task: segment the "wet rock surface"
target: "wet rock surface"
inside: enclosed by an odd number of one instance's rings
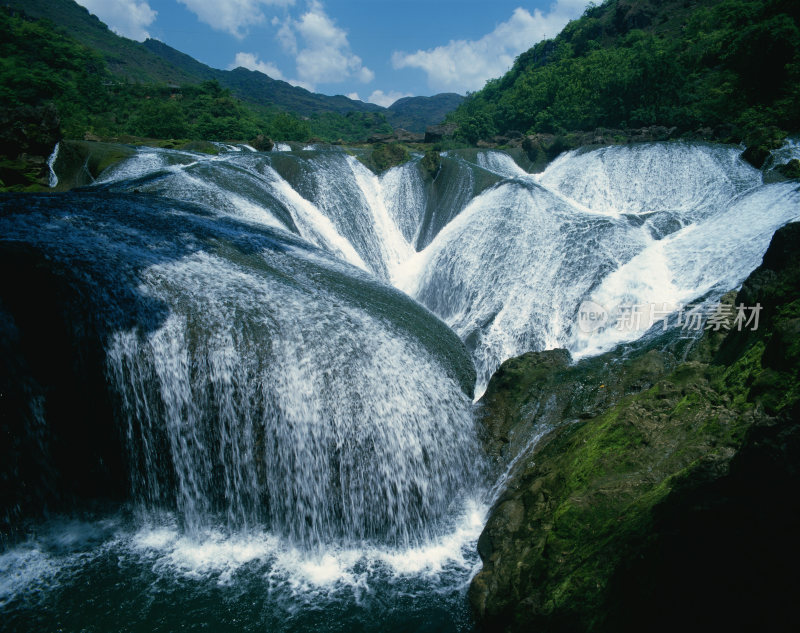
[[[494,377],[481,404],[488,450],[507,463],[544,424],[553,428],[528,454],[521,455],[478,543],[484,567],[471,583],[470,600],[484,630],[595,631],[677,631],[691,623],[708,630],[792,630],[792,596],[797,595],[800,551],[793,536],[800,525],[800,447],[797,315],[800,304],[800,267],[797,262],[800,225],[792,223],[777,232],[760,268],[750,274],[735,301],[762,305],[760,328],[706,336],[680,362],[670,353],[655,349],[610,363],[604,356],[571,366],[564,350],[528,354],[506,362]]]

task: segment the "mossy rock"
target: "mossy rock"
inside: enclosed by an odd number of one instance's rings
[[[441,160],[440,153],[433,149],[428,149],[419,163],[425,175],[433,181],[436,177],[441,167]]]
[[[568,365],[563,352],[546,352],[507,361],[491,381],[481,407],[488,435],[504,432],[513,446],[514,437],[552,429],[530,454],[521,453],[477,545],[485,567],[472,581],[469,596],[482,628],[495,631],[674,631],[693,621],[702,630],[754,630],[763,619],[768,630],[793,630],[795,615],[791,606],[800,586],[796,571],[800,556],[795,534],[800,527],[800,338],[800,224],[792,224],[777,231],[761,267],[752,273],[736,296],[735,304],[763,305],[759,330],[708,333],[686,360],[670,368],[657,348],[638,356],[598,357],[594,366]],[[615,394],[609,398],[598,398],[599,380]],[[542,406],[551,409],[550,421],[542,428]]]
[[[67,140],[61,142],[57,159],[54,168],[59,180],[56,190],[63,191],[76,187],[90,184],[99,177],[102,172],[130,157],[136,153],[136,149],[132,146],[115,143],[109,143],[85,141]]]
[[[272,150],[274,146],[274,142],[269,138],[262,134],[259,134],[254,138],[249,141],[249,145],[258,151],[268,152]]]
[[[218,155],[220,152],[220,148],[212,142],[195,140],[179,144],[176,148],[181,150],[190,151],[212,155]]]
[[[384,143],[376,145],[367,157],[363,158],[359,157],[366,165],[378,173],[382,173],[392,167],[400,165],[409,161],[411,156],[406,146],[399,143]]]
[[[780,165],[775,168],[780,174],[789,179],[796,179],[800,178],[800,159],[793,159],[781,165]]]

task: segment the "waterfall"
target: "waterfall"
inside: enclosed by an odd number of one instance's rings
[[[376,176],[341,150],[308,150],[267,155],[229,154],[206,159],[172,156],[168,173],[137,156],[121,166],[128,180],[113,174],[117,190],[139,189],[206,204],[209,208],[292,230],[320,247],[400,288],[442,318],[467,345],[478,373],[477,397],[501,362],[526,351],[566,347],[576,356],[597,353],[642,335],[644,331],[585,333],[576,328],[577,310],[584,300],[594,300],[614,314],[622,303],[685,303],[713,291],[719,293],[737,286],[757,264],[774,229],[797,217],[797,194],[791,183],[764,184],[761,173],[740,159],[740,148],[697,143],[655,143],[568,152],[555,159],[541,175],[527,174],[506,152],[463,150],[447,152],[435,181],[426,183],[415,160]],[[198,170],[208,170],[201,178],[207,193],[190,178]],[[132,180],[135,161],[141,161],[140,176],[151,181]],[[790,141],[782,155],[791,155],[794,146]],[[241,179],[254,180],[247,189]],[[698,277],[691,270],[708,272]]]
[[[41,199],[34,206],[49,230],[41,235],[30,232],[30,216],[11,214],[3,222],[6,239],[23,239],[68,264],[90,255],[90,261],[76,265],[92,282],[107,339],[108,376],[124,422],[136,499],[149,511],[175,510],[190,532],[221,523],[234,531],[262,525],[300,545],[371,540],[410,545],[424,540],[473,478],[478,450],[470,413],[471,373],[459,341],[426,310],[368,275],[273,227],[213,221],[190,211],[149,200],[119,199],[113,204],[88,196],[72,196],[60,201]],[[129,327],[118,322],[129,303],[165,307],[154,315],[140,317]]]
[[[420,156],[377,175],[358,159],[362,150],[280,146],[267,153],[221,143],[218,155],[142,147],[80,191],[56,195],[7,195],[0,199],[0,257],[15,268],[0,288],[1,389],[14,414],[16,444],[3,448],[7,506],[0,520],[17,521],[39,498],[46,509],[71,505],[62,490],[105,491],[103,478],[118,476],[128,504],[77,519],[53,518],[0,554],[0,610],[13,616],[18,629],[81,630],[84,602],[111,613],[107,629],[128,618],[131,629],[176,630],[199,605],[213,604],[213,613],[249,612],[242,630],[289,630],[408,629],[405,614],[418,613],[418,625],[467,631],[463,591],[478,563],[475,545],[485,517],[489,484],[472,409],[500,362],[528,351],[565,347],[578,359],[645,336],[645,329],[615,329],[625,305],[716,301],[757,267],[775,228],[800,218],[800,192],[795,181],[769,183],[740,158],[741,149],[697,143],[657,143],[567,152],[535,176],[524,171],[508,152],[467,149],[447,152],[435,177],[421,169]],[[609,312],[609,328],[588,332],[578,327],[579,306],[587,300]],[[223,630],[231,620],[221,617],[209,625]],[[774,156],[793,155],[795,144]]]
[[[57,142],[52,153],[48,158],[47,163],[49,171],[49,180],[48,184],[50,188],[55,188],[58,184],[58,177],[54,170],[54,166],[58,157],[60,147],[60,143]]]
[[[579,305],[591,299],[619,318],[621,305],[688,303],[711,292],[717,297],[740,284],[758,264],[774,230],[800,216],[800,196],[794,183],[763,184],[761,173],[740,160],[740,149],[700,144],[669,143],[611,147],[569,152],[558,158],[539,176],[527,175],[508,155],[497,152],[479,153],[477,164],[506,178],[503,182],[479,195],[409,263],[399,286],[431,309],[454,329],[471,351],[479,377],[475,396],[480,396],[501,361],[528,351],[566,347],[576,358],[609,350],[615,345],[644,335],[644,330],[617,330],[614,319],[604,332],[583,333],[576,327]]]

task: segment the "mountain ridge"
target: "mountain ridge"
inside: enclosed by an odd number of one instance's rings
[[[239,67],[231,70],[216,69],[205,64],[159,40],[150,38],[141,43],[115,34],[103,22],[84,7],[71,0],[1,0],[0,5],[24,13],[32,18],[49,20],[61,31],[102,54],[112,75],[129,83],[153,83],[177,86],[215,80],[224,88],[230,89],[234,96],[259,108],[271,107],[305,116],[328,112],[346,114],[350,112],[369,113],[382,113],[393,127],[401,127],[421,133],[425,126],[441,122],[446,114],[464,98],[451,94],[401,99],[387,108],[371,103],[351,99],[343,95],[328,95],[312,92],[279,79],[274,79],[263,73]],[[393,107],[403,101],[399,112]]]

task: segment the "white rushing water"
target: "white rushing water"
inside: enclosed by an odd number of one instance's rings
[[[376,176],[354,158],[340,151],[285,152],[279,162],[260,155],[228,155],[186,163],[185,156],[170,158],[169,174],[136,187],[163,195],[204,203],[215,210],[282,227],[395,285],[437,314],[466,342],[478,372],[478,397],[501,361],[530,350],[566,347],[577,357],[599,353],[644,333],[607,327],[603,332],[580,332],[576,327],[578,308],[585,299],[597,302],[616,318],[620,305],[654,303],[680,305],[709,293],[733,289],[757,266],[774,229],[798,217],[798,194],[793,183],[764,184],[761,173],[740,159],[741,149],[698,143],[656,143],[565,152],[540,175],[528,175],[506,152],[448,153],[434,187],[426,182],[415,161]],[[139,176],[165,169],[163,157],[157,167],[141,154],[118,167],[112,178],[131,177],[136,164]],[[476,184],[489,173],[497,184],[481,190]],[[794,155],[794,142],[778,153],[781,159]]]
[[[264,579],[287,599],[306,599],[321,592],[361,591],[410,576],[433,583],[445,573],[460,588],[476,562],[474,547],[486,509],[481,499],[482,458],[471,413],[469,360],[456,337],[429,312],[393,288],[272,223],[231,211],[218,215],[151,196],[111,196],[101,193],[32,200],[25,213],[10,213],[0,218],[3,238],[26,243],[49,254],[54,265],[71,264],[79,276],[106,348],[108,381],[116,399],[130,466],[135,520],[107,518],[76,527],[69,522],[37,529],[39,533],[0,555],[0,605],[32,600],[77,583],[92,567],[103,568],[107,556],[129,561],[137,573],[170,579],[180,575],[206,583],[229,583],[238,573]],[[177,172],[169,167],[155,179],[171,181]]]
[[[528,351],[565,347],[578,359],[642,337],[647,328],[615,328],[629,305],[679,307],[702,299],[712,302],[737,285],[758,265],[775,229],[800,217],[800,192],[795,181],[765,184],[761,173],[740,160],[740,148],[670,142],[564,153],[541,174],[529,175],[505,152],[449,152],[433,183],[415,160],[377,176],[346,151],[277,146],[270,154],[222,144],[219,156],[145,148],[102,174],[90,192],[69,197],[64,209],[47,196],[36,208],[0,215],[3,239],[27,244],[76,271],[95,313],[131,470],[132,506],[123,512],[82,523],[56,521],[0,555],[0,607],[25,601],[46,614],[49,595],[95,593],[131,581],[144,594],[155,586],[213,601],[224,586],[263,610],[257,627],[315,628],[320,622],[304,619],[303,606],[326,604],[325,618],[336,620],[341,604],[393,612],[380,602],[387,586],[396,600],[463,593],[477,566],[476,544],[493,492],[482,481],[483,459],[472,417],[470,361],[478,374],[474,395],[479,398],[500,362]],[[607,313],[607,328],[587,331],[578,327],[579,308],[587,300]],[[145,600],[140,623],[160,618]],[[795,142],[774,159],[796,155]]]
[[[59,179],[54,169],[54,166],[58,158],[60,147],[60,142],[55,145],[52,153],[48,158],[47,163],[49,171],[49,180],[48,184],[50,188],[55,188],[58,184]]]

